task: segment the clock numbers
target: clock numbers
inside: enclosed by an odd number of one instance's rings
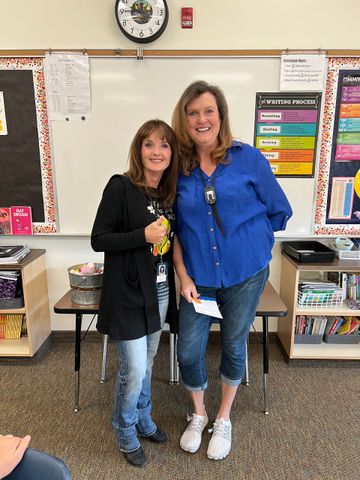
[[[163,33],[168,23],[168,9],[166,0],[116,0],[115,9],[116,19],[121,30],[126,37],[135,42],[145,43],[153,41]]]

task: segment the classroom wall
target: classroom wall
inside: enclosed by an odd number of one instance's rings
[[[152,49],[316,49],[358,49],[358,22],[360,7],[358,0],[348,0],[345,4],[336,0],[318,1],[303,0],[301,4],[284,0],[269,2],[265,0],[242,2],[231,0],[224,2],[212,2],[201,0],[186,1],[168,0],[170,19],[166,31],[157,41],[142,47]],[[0,40],[1,49],[18,49],[115,48],[137,48],[120,33],[114,17],[115,0],[63,0],[59,3],[46,0],[18,0],[14,2],[2,2]],[[34,237],[4,237],[1,243],[27,243],[33,248],[46,248],[47,254],[48,280],[52,330],[69,330],[74,328],[74,319],[70,316],[54,315],[53,306],[69,287],[67,268],[71,265],[85,261],[99,261],[102,254],[94,254],[90,248],[89,236],[59,235],[48,236],[43,235]],[[280,237],[278,237],[273,253],[270,278],[275,287],[279,288],[280,274]],[[195,15],[195,28],[191,30],[180,30],[180,10],[182,6],[193,6]],[[270,323],[270,330],[276,330],[276,320]],[[260,322],[256,321],[256,328],[261,330]],[[85,318],[84,328],[90,319]]]
[[[151,48],[160,49],[172,48],[179,49],[283,49],[307,49],[320,48],[353,49],[359,47],[358,24],[360,9],[358,0],[349,0],[342,2],[335,0],[304,0],[300,2],[285,0],[278,0],[271,2],[267,0],[248,1],[232,0],[219,1],[211,0],[167,0],[170,11],[170,18],[168,28],[160,38],[151,44]],[[115,0],[63,0],[59,2],[51,0],[18,0],[16,1],[1,2],[1,15],[0,44],[2,49],[33,48],[130,48],[134,45],[120,34],[114,18],[114,10]],[[195,14],[195,28],[191,30],[180,30],[180,10],[182,6],[193,6]]]

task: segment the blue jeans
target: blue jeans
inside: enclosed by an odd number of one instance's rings
[[[213,321],[220,322],[221,342],[221,355],[220,374],[223,382],[232,386],[239,386],[244,373],[246,356],[246,343],[249,330],[254,318],[259,300],[269,274],[268,266],[243,282],[227,288],[216,288],[197,286],[197,292],[205,296],[216,298],[223,319],[216,319],[196,312],[192,304],[187,302],[182,296],[180,300],[178,348],[178,358],[182,382],[187,389],[193,391],[200,391],[207,389],[206,348],[210,329]]]
[[[135,451],[140,445],[137,435],[150,436],[156,431],[157,427],[151,417],[151,379],[153,360],[157,352],[161,334],[161,330],[154,333],[135,340],[121,341],[116,342],[119,358],[119,368],[117,374],[115,389],[114,407],[112,417],[112,424],[116,432],[117,441],[121,450],[125,452]],[[160,317],[162,329],[166,317],[169,299],[168,283],[159,283],[157,287]]]

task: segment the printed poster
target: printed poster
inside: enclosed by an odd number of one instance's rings
[[[321,103],[321,93],[302,93],[256,93],[255,135],[254,144],[269,161],[273,172],[276,176],[289,177],[314,177],[315,156],[317,141],[319,118]]]
[[[5,110],[4,95],[2,91],[0,91],[0,135],[6,135],[8,134],[7,129],[6,115]]]
[[[314,227],[314,233],[318,235],[355,236],[360,234],[360,58],[333,58],[329,60],[329,65],[325,101],[323,135],[321,146],[319,172],[317,185]]]

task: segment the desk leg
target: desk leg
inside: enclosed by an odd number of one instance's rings
[[[264,414],[267,415],[269,414],[268,403],[268,385],[269,363],[269,348],[268,325],[268,319],[267,315],[262,317],[263,323],[263,378],[264,408]]]
[[[104,336],[103,343],[102,366],[101,369],[101,376],[100,381],[101,383],[105,383],[106,379],[106,369],[107,359],[108,343],[109,335],[105,334]]]
[[[249,386],[249,336],[248,336],[245,343],[246,356],[245,357],[245,382],[244,382],[246,386]]]
[[[80,313],[76,313],[76,321],[75,344],[75,405],[74,412],[78,412],[80,408],[79,405],[80,378],[80,350],[81,336],[82,314]]]
[[[177,360],[177,335],[170,332],[169,336],[169,340],[170,360],[170,379],[169,384],[174,385],[179,383],[179,372]]]

